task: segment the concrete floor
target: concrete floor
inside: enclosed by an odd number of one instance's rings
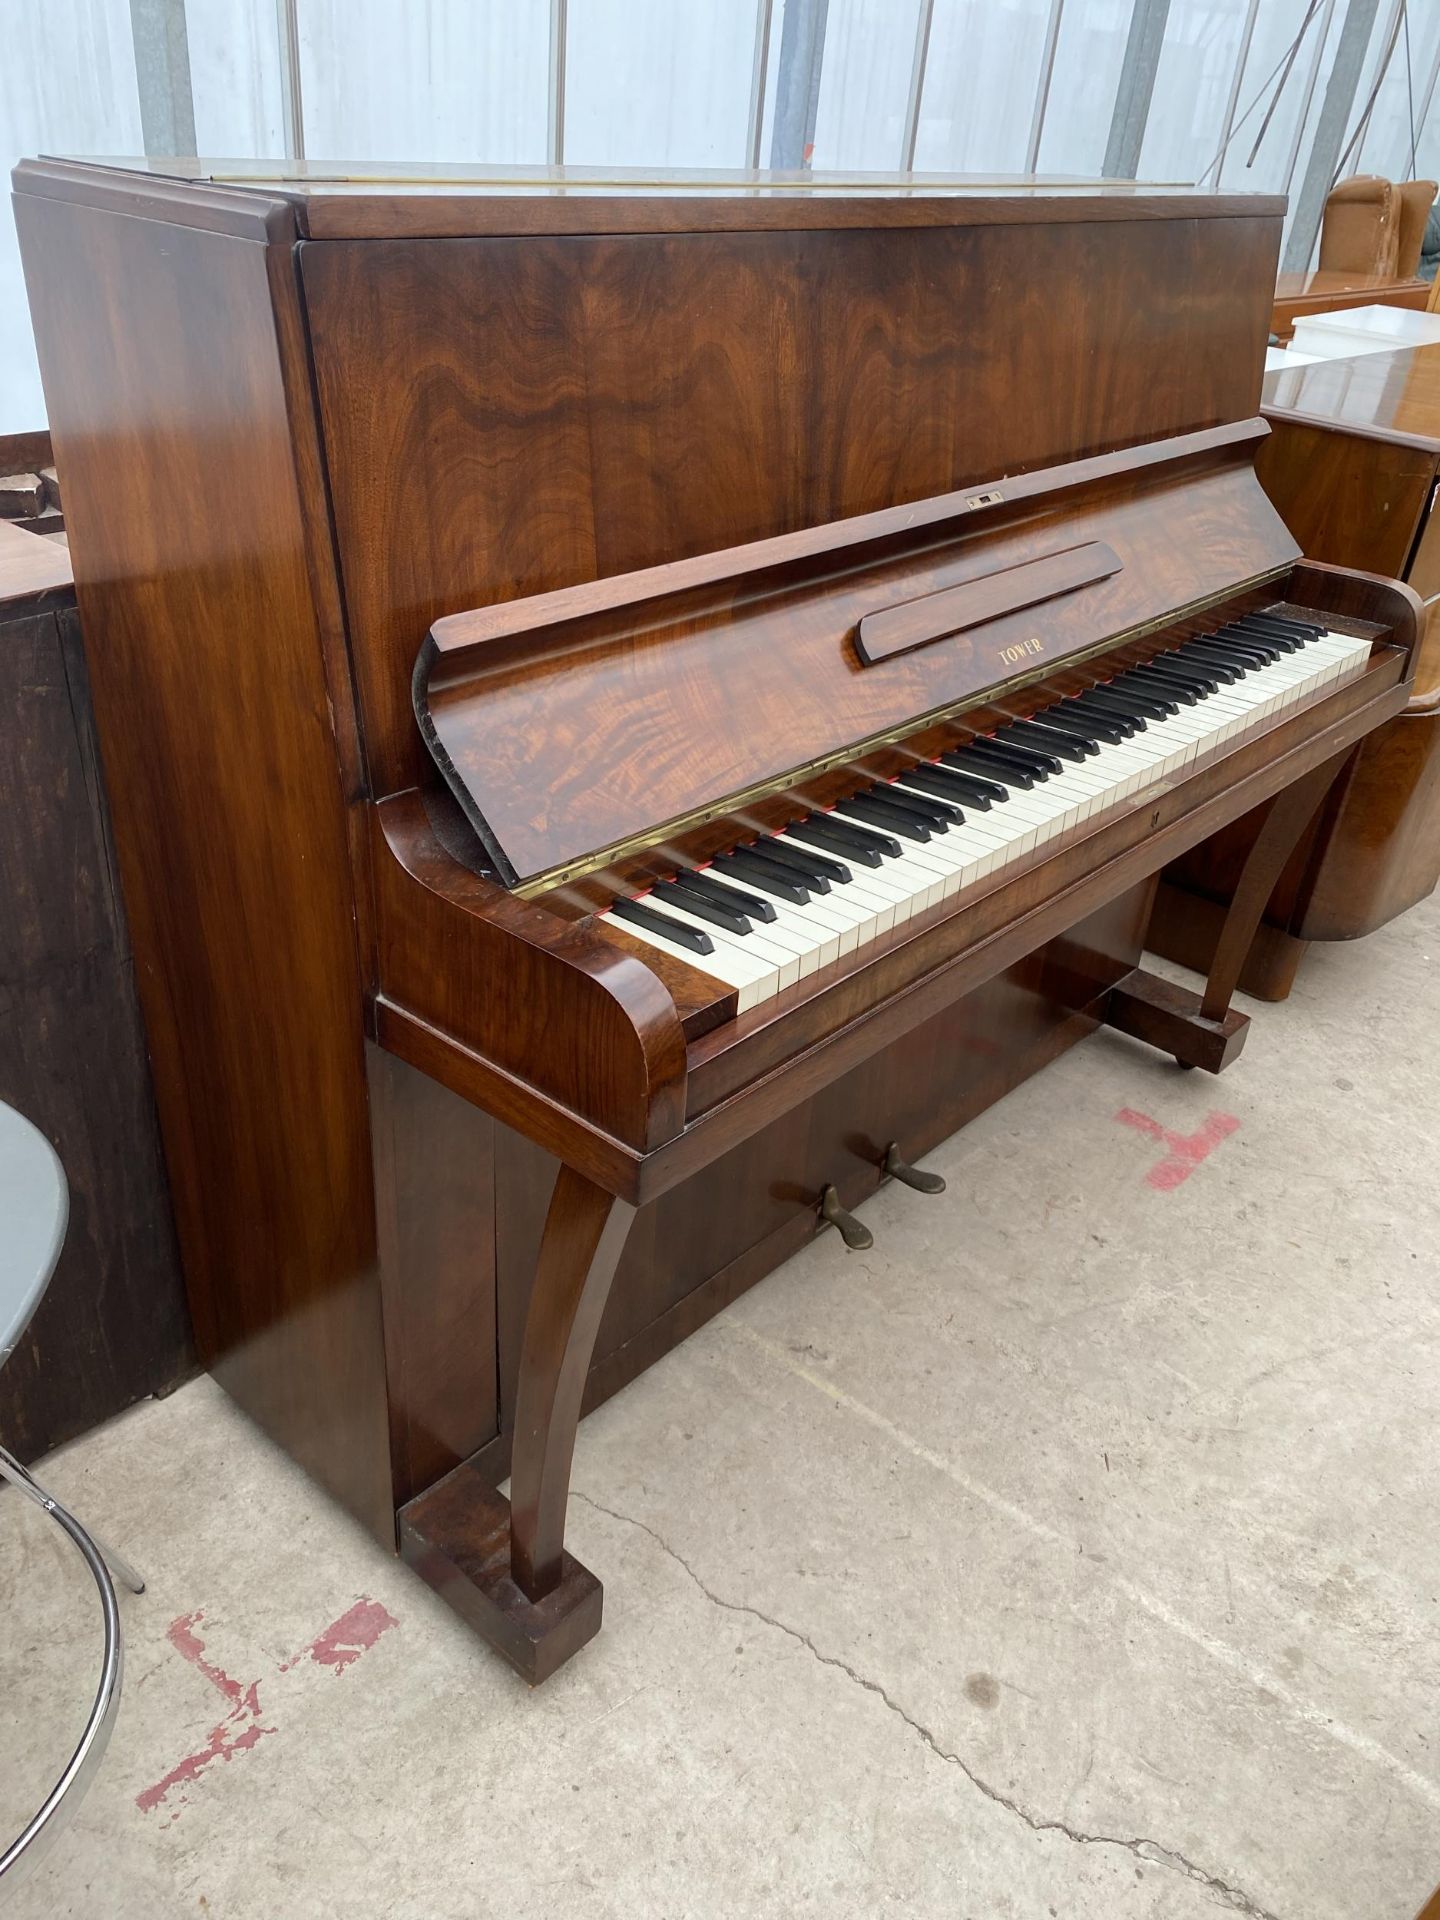
[[[124,1604],[129,1674],[113,1747],[77,1821],[8,1909],[8,1920],[343,1917],[713,1916],[1190,1917],[1225,1910],[1297,1920],[1409,1920],[1440,1879],[1437,1278],[1440,906],[1433,902],[1360,947],[1315,951],[1289,1004],[1260,1010],[1245,1057],[1221,1080],[1186,1074],[1114,1034],[1089,1041],[933,1156],[951,1186],[938,1201],[889,1188],[865,1210],[877,1248],[852,1256],[829,1234],[587,1422],[578,1445],[571,1541],[607,1585],[603,1636],[533,1696],[262,1439],[207,1380],[132,1414],[51,1461],[54,1488],[144,1564],[151,1589]],[[0,1500],[0,1828],[19,1826],[78,1728],[96,1640],[92,1600],[42,1516],[11,1495]]]

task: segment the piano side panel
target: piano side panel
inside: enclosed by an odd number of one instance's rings
[[[363,1050],[362,987],[341,768],[306,540],[306,513],[286,380],[287,335],[270,275],[277,203],[215,192],[232,230],[186,224],[187,190],[147,187],[157,219],[23,190],[15,203],[56,453],[66,475],[66,507],[92,692],[187,1287],[201,1356],[239,1403],[384,1540],[395,1538]],[[116,190],[102,171],[95,190],[102,200]]]
[[[1247,417],[1256,407],[1280,226],[1269,216],[1078,221],[923,229],[886,227],[882,205],[868,230],[305,242],[301,260],[369,761],[376,795],[417,783],[427,770],[410,709],[410,675],[421,636],[442,615],[761,538],[1040,466]]]
[[[831,1181],[848,1207],[862,1203],[879,1185],[878,1162],[892,1139],[908,1158],[919,1158],[1094,1029],[1098,1019],[1089,1009],[1137,962],[1154,884],[1147,880],[805,1103],[789,1111],[705,1170],[639,1212],[603,1320],[586,1395],[587,1410],[605,1399],[803,1246],[814,1235],[819,1188]],[[556,1162],[521,1136],[496,1126],[496,1218],[502,1429],[509,1423],[523,1320]],[[487,1470],[505,1471],[504,1436],[481,1456]],[[953,1192],[941,1204],[963,1219],[964,1195]]]

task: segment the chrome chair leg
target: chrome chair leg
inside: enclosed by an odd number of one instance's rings
[[[9,1481],[35,1503],[58,1519],[65,1511],[44,1489],[31,1473],[0,1445],[0,1477]],[[145,1580],[124,1557],[111,1547],[92,1529],[84,1529],[89,1539],[99,1551],[109,1568],[132,1593],[139,1595],[145,1591]]]
[[[45,1510],[70,1538],[94,1578],[102,1609],[103,1648],[100,1678],[87,1723],[65,1769],[40,1808],[16,1840],[0,1853],[0,1882],[10,1887],[28,1874],[76,1810],[107,1747],[119,1705],[123,1672],[123,1648],[117,1599],[107,1563],[95,1541],[72,1515],[38,1487],[29,1474],[0,1448],[0,1473]],[[127,1568],[139,1592],[144,1584]]]

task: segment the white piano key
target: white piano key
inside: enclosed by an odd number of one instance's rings
[[[660,908],[667,916],[706,933],[714,944],[715,956],[743,972],[753,972],[757,979],[766,980],[773,976],[775,991],[795,983],[800,974],[799,957],[764,940],[758,931],[745,935],[736,935],[697,915],[692,914],[666,896]]]
[[[743,1013],[760,1004],[777,990],[768,978],[747,968],[735,970],[718,951],[703,955],[693,953],[638,925],[619,918],[608,912],[601,912],[597,918],[629,937],[671,956],[681,958],[688,966],[737,991],[737,1013]]]

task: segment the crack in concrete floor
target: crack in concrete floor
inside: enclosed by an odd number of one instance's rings
[[[962,1756],[942,1746],[930,1728],[910,1714],[883,1685],[860,1673],[841,1658],[821,1651],[807,1634],[759,1608],[720,1596],[705,1582],[686,1558],[645,1521],[610,1507],[574,1487],[569,1496],[613,1520],[643,1532],[674,1562],[711,1604],[728,1613],[752,1617],[806,1649],[819,1664],[843,1673],[852,1683],[881,1701],[935,1756],[956,1769],[988,1800],[1006,1810],[1036,1834],[1058,1833],[1077,1845],[1114,1847],[1132,1853],[1136,1858],[1179,1874],[1216,1895],[1217,1903],[1254,1920],[1278,1920],[1278,1916],[1252,1899],[1242,1889],[1206,1871],[1183,1854],[1146,1838],[1087,1833],[1061,1820],[1037,1816],[985,1780]]]

